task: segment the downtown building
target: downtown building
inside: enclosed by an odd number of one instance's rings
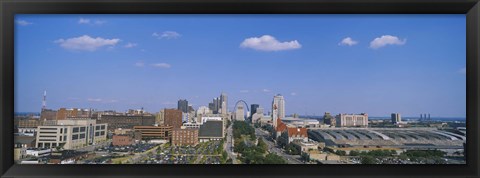
[[[398,113],[392,113],[391,115],[391,119],[393,124],[400,124],[402,122],[401,115]]]
[[[50,148],[61,147],[64,149],[77,149],[92,145],[100,144],[107,140],[107,128],[108,124],[103,123],[97,123],[96,120],[87,118],[80,118],[76,119],[72,119],[58,120],[56,125],[38,126],[36,138],[36,148]]]
[[[187,145],[194,146],[198,144],[199,142],[199,137],[198,139],[199,133],[199,129],[197,128],[191,128],[183,127],[179,129],[174,129],[172,133],[172,139],[171,141],[172,145],[183,146]]]
[[[174,130],[175,129],[181,128],[181,127],[183,123],[183,113],[181,110],[173,109],[165,109],[164,112],[164,126],[172,126]]]
[[[360,114],[340,114],[336,116],[336,125],[340,127],[367,127],[368,125],[368,114],[364,113]]]
[[[276,127],[277,123],[276,124],[277,119],[280,119],[285,118],[285,101],[283,96],[279,94],[278,94],[274,96],[272,103],[272,116],[274,127]]]
[[[108,129],[113,132],[114,130],[119,128],[126,129],[133,129],[134,126],[152,126],[154,125],[156,120],[155,116],[151,115],[98,115],[97,119],[97,123],[102,124],[102,123],[107,124],[109,125]]]

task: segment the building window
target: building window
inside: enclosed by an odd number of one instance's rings
[[[80,127],[80,132],[85,132],[86,128],[84,127]]]
[[[72,135],[72,140],[78,140],[78,135]]]
[[[80,139],[84,139],[85,138],[85,134],[80,134]]]
[[[79,128],[78,127],[74,127],[76,128],[73,128],[73,133],[78,133],[79,132]]]

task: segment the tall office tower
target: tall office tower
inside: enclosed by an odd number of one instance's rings
[[[209,102],[208,107],[212,114],[214,113],[215,108],[214,103],[210,103]]]
[[[429,113],[428,116],[428,120],[431,120],[430,115]]]
[[[241,104],[236,106],[235,120],[240,121],[244,121],[245,119],[244,110],[244,106]]]
[[[276,104],[273,104],[272,108],[273,112],[272,110],[272,116],[273,126],[276,130],[277,126],[277,121],[279,117],[278,116],[278,109]]]
[[[209,109],[211,110],[213,114],[217,114],[222,111],[219,111],[220,107],[221,107],[220,98],[216,97],[215,99],[214,97],[212,103],[209,103]]]
[[[220,97],[221,109],[221,114],[227,114],[228,112],[228,97],[226,93],[221,93]]]
[[[257,113],[257,109],[259,108],[259,104],[251,104],[250,110],[251,109],[250,117],[254,116],[252,115],[256,113]]]
[[[165,109],[164,116],[164,125],[169,126],[173,126],[174,129],[180,128],[182,125],[182,114],[183,114],[181,110],[173,109]]]
[[[279,94],[277,94],[274,98],[272,104],[272,113],[273,111],[273,106],[276,105],[277,109],[277,116],[272,116],[272,117],[275,121],[278,118],[283,119],[281,118],[285,118],[285,101],[283,96]]]
[[[165,121],[164,119],[165,109],[161,109],[160,112],[158,112],[155,119],[155,123],[159,125],[164,125],[164,121]]]
[[[184,113],[188,113],[188,101],[186,99],[182,100],[180,100],[182,99],[178,100],[178,104],[177,109],[182,111]]]
[[[398,113],[392,113],[391,115],[391,119],[393,124],[397,124],[401,122],[401,115]]]

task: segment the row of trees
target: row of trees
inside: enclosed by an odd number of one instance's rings
[[[235,121],[233,124],[233,134],[235,139],[234,144],[234,152],[240,153],[241,157],[239,158],[243,163],[248,164],[284,164],[288,163],[281,157],[273,153],[267,153],[268,147],[266,143],[264,142],[262,138],[258,139],[257,144],[252,144],[253,141],[257,139],[255,135],[255,129],[250,125],[245,122],[241,121]],[[249,136],[250,140],[245,139],[241,136]]]
[[[268,146],[266,144],[263,140],[264,139],[259,139],[257,145],[247,146],[244,141],[235,142],[235,148],[234,146],[235,151],[241,154],[240,160],[244,163],[247,164],[285,164],[287,163],[282,157],[277,155],[273,153],[268,153],[267,155],[267,150]]]
[[[251,140],[257,139],[256,138],[255,133],[255,129],[247,123],[242,121],[234,121],[233,126],[233,137],[236,139],[240,139],[242,135],[246,135],[250,136]]]

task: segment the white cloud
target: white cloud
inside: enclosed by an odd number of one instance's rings
[[[129,43],[123,46],[126,48],[132,48],[138,46],[138,44],[134,43]]]
[[[66,39],[59,39],[53,42],[60,44],[60,46],[66,49],[75,50],[95,51],[96,50],[102,47],[107,46],[111,46],[109,47],[115,46],[119,41],[120,43],[120,39],[105,39],[100,37],[94,38],[91,37],[87,35],[83,35],[83,36]]]
[[[153,67],[164,68],[169,68],[172,66],[170,64],[164,63],[155,63],[157,64],[152,64]]]
[[[90,23],[90,19],[80,18],[78,21],[79,24],[89,24]]]
[[[105,103],[114,103],[119,101],[114,99],[108,100],[107,100],[99,98],[88,98],[87,101],[90,102]]]
[[[78,24],[85,24],[98,25],[102,25],[102,24],[106,23],[106,21],[100,20],[93,20],[85,18],[81,18],[78,20]]]
[[[389,45],[403,45],[406,43],[406,39],[401,40],[401,39],[395,36],[387,35],[383,35],[383,36],[375,38],[374,40],[370,42],[370,48],[376,49]]]
[[[466,67],[465,67],[461,69],[459,71],[460,74],[466,75]]]
[[[344,46],[352,46],[358,44],[358,41],[356,41],[349,37],[345,38],[337,45]]]
[[[240,93],[248,93],[250,91],[248,90],[240,90]]]
[[[92,102],[101,102],[104,101],[100,98],[88,98],[87,101]]]
[[[296,96],[298,94],[296,92],[292,92],[291,94],[292,96]]]
[[[27,26],[32,24],[34,24],[25,20],[18,20],[15,22],[19,25],[23,26]]]
[[[159,39],[175,39],[181,37],[181,34],[177,33],[179,32],[171,31],[165,31],[161,33],[160,34],[156,32],[153,33],[152,36],[157,37]]]
[[[296,40],[290,41],[281,42],[276,39],[275,37],[268,35],[264,35],[260,37],[253,37],[245,39],[240,45],[241,48],[249,48],[261,51],[276,51],[289,50],[298,49],[302,47],[300,43]]]
[[[271,92],[271,90],[265,89],[261,90],[264,92]]]
[[[135,66],[138,67],[144,67],[145,63],[144,65],[144,62],[139,62],[135,63]]]

